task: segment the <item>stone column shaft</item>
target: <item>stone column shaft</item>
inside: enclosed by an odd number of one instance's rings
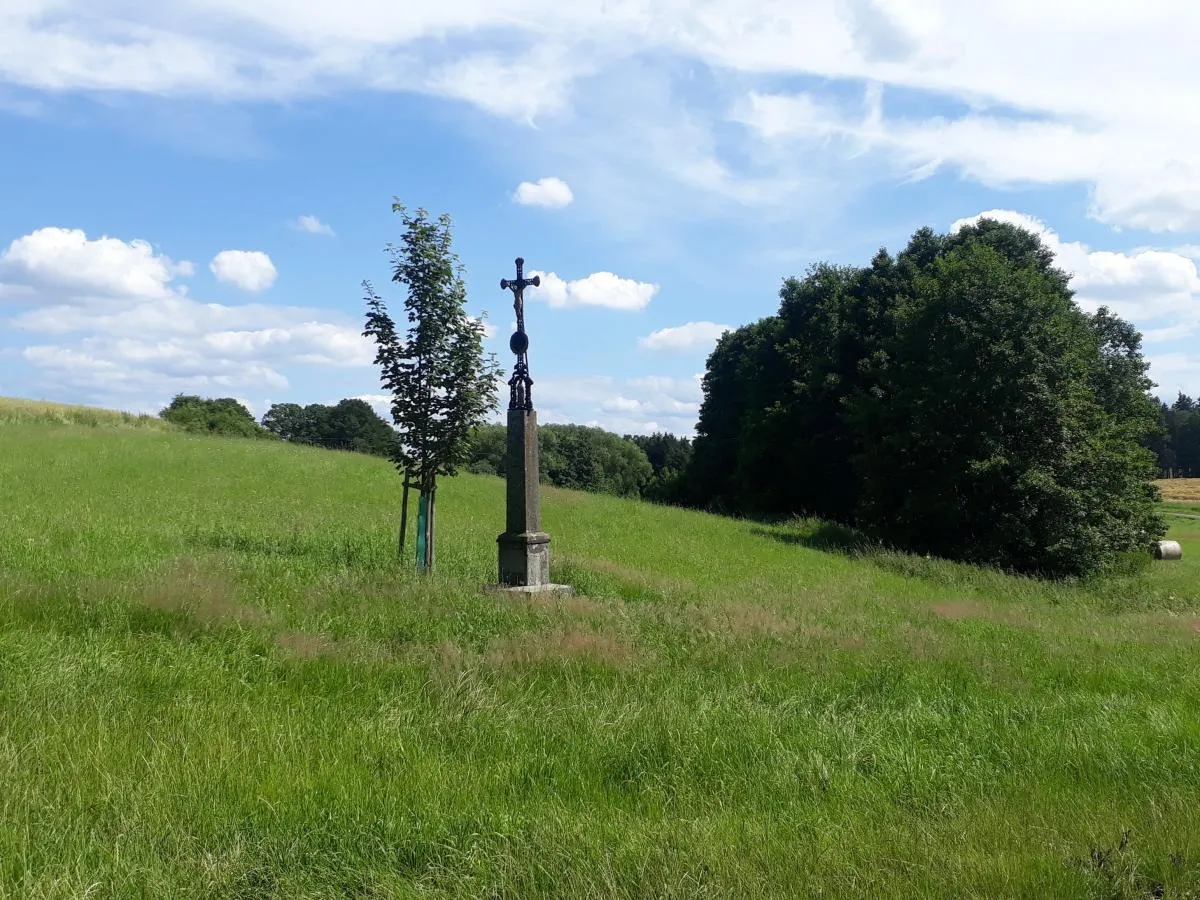
[[[507,421],[507,490],[506,531],[498,537],[499,553],[499,580],[502,585],[526,587],[549,586],[549,535],[541,530],[540,505],[538,426],[535,410],[509,409]]]
[[[537,415],[535,410],[509,409],[507,416],[507,491],[506,532],[513,534],[540,532],[539,449]]]

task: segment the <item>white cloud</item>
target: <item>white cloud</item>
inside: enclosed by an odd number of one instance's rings
[[[514,55],[505,49],[464,54],[448,63],[430,66],[424,75],[407,78],[407,88],[468,102],[490,114],[532,125],[539,116],[562,112],[568,105],[572,83],[577,78],[595,71],[596,63],[584,56],[567,54],[565,47],[536,42]]]
[[[257,303],[233,306],[195,301],[170,281],[191,267],[154,254],[148,243],[105,237],[90,240],[80,231],[48,227],[13,241],[0,259],[3,294],[18,309],[8,323],[14,331],[43,336],[20,351],[24,359],[63,391],[88,398],[103,387],[104,397],[152,405],[168,391],[258,390],[265,386],[286,388],[286,366],[369,367],[375,350],[358,326],[317,310]]]
[[[527,289],[527,296],[531,299],[543,300],[553,307],[569,307],[592,306],[631,311],[644,309],[659,289],[659,285],[621,278],[610,272],[598,272],[581,279],[570,281],[564,280],[554,273],[531,271],[530,275],[538,275],[542,281],[540,287]]]
[[[260,292],[270,287],[276,280],[277,270],[267,254],[260,251],[224,250],[218,253],[210,263],[210,269],[219,281],[232,284],[239,288],[248,292]]]
[[[322,222],[316,215],[302,215],[293,223],[296,228],[311,234],[330,236],[336,235],[331,226]]]
[[[622,379],[605,376],[569,378],[544,378],[535,382],[534,393],[540,421],[597,425],[618,433],[648,433],[666,431],[684,436],[692,435],[702,395],[701,375],[690,378],[656,376]]]
[[[132,296],[147,299],[164,298],[172,291],[169,284],[176,276],[192,276],[195,267],[189,262],[175,263],[166,256],[156,254],[151,245],[143,240],[124,241],[106,236],[90,240],[81,229],[45,227],[12,241],[0,256],[0,279],[13,279],[29,284],[63,290],[85,291],[96,296]]]
[[[518,187],[513,196],[514,202],[523,205],[538,206],[548,208],[564,208],[573,201],[573,194],[567,183],[556,177],[546,177],[534,182],[522,182]]]
[[[67,374],[80,383],[103,384],[106,390],[119,393],[125,388],[142,392],[153,390],[158,394],[167,384],[181,388],[217,387],[222,389],[250,386],[288,387],[288,379],[275,369],[258,362],[244,362],[216,357],[206,357],[182,343],[156,344],[133,340],[86,340],[76,347],[56,345],[32,345],[23,350],[23,357],[34,366]]]
[[[731,326],[718,324],[707,321],[689,322],[683,325],[660,329],[639,340],[639,345],[646,349],[658,351],[683,351],[701,349],[710,349],[725,331],[731,330]]]
[[[1162,231],[1200,229],[1200,158],[1185,150],[1177,135],[1145,133],[1143,123],[1079,122],[1078,116],[1030,118],[1026,115],[972,112],[956,117],[897,118],[884,115],[882,88],[872,83],[860,108],[852,109],[809,93],[788,95],[751,92],[735,108],[733,117],[767,141],[837,148],[844,156],[869,158],[872,153],[910,178],[924,178],[948,166],[975,181],[996,188],[1076,183],[1091,188],[1090,216],[1105,223]]]
[[[374,356],[372,345],[355,329],[323,322],[305,321],[282,327],[270,327],[253,330],[209,332],[200,339],[202,348],[212,355],[228,358],[282,359],[301,364],[328,366],[364,366],[372,363]]]
[[[644,60],[660,60],[681,110],[646,141],[621,141],[603,148],[613,167],[635,160],[658,173],[755,204],[788,204],[789,197],[772,186],[802,183],[815,157],[764,150],[758,137],[807,135],[815,149],[845,157],[843,138],[911,171],[950,165],[989,184],[1079,183],[1091,191],[1094,215],[1115,225],[1182,230],[1200,223],[1200,122],[1188,114],[1200,93],[1200,70],[1191,64],[1200,23],[1200,6],[1184,0],[1137,4],[1033,4],[1020,0],[968,5],[950,0],[709,0],[702,4],[673,0],[561,3],[556,0],[454,0],[433,4],[351,0],[333,5],[312,0],[170,0],[130,17],[122,4],[55,0],[53,17],[42,2],[20,0],[0,13],[0,80],[29,89],[138,92],[160,96],[284,100],[350,88],[413,91],[458,99],[490,114],[549,128],[582,121],[577,159],[594,157],[598,141],[631,120],[653,124],[643,91],[627,90],[620,105],[597,116],[593,99],[604,83]],[[735,92],[744,92],[751,107],[782,76],[807,76],[826,87],[787,108],[757,109],[757,136],[742,146],[723,124],[721,107]],[[868,83],[898,89],[919,102],[907,108],[941,110],[900,119],[867,115],[863,123],[825,114],[847,85]],[[690,80],[699,67],[708,73],[703,92]],[[729,155],[715,151],[718,130]],[[1113,71],[1138,73],[1136,78],[1113,78]]]
[[[1168,352],[1160,354],[1150,354],[1148,358],[1151,364],[1151,375],[1158,385],[1156,394],[1171,403],[1180,391],[1194,398],[1200,397],[1200,355],[1194,352]]]

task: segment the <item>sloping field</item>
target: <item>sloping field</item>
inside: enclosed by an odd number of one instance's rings
[[[161,431],[175,430],[173,425],[155,416],[134,414],[92,407],[0,397],[0,426],[23,424],[67,425],[144,428]]]
[[[1156,482],[1168,508],[1176,511],[1200,514],[1200,478],[1177,478],[1160,480]]]
[[[544,497],[556,579],[574,583],[581,595],[558,601],[498,598],[478,590],[492,575],[504,501],[501,481],[474,476],[447,481],[439,492],[439,574],[422,581],[393,558],[400,480],[385,461],[351,454],[140,429],[54,427],[0,423],[0,897],[1186,897],[1200,889],[1200,521],[1172,520],[1186,559],[1091,587],[1057,587],[919,558],[843,553],[837,531],[810,522],[783,528],[550,489]]]

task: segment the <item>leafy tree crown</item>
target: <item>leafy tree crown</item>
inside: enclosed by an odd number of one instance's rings
[[[367,308],[365,336],[373,338],[377,346],[375,362],[380,368],[382,386],[391,394],[391,415],[399,435],[391,455],[396,466],[419,484],[430,485],[438,475],[453,475],[468,458],[470,433],[497,405],[497,385],[501,373],[493,354],[483,355],[484,322],[465,313],[466,292],[457,255],[452,251],[451,220],[445,213],[432,221],[424,208],[411,215],[398,201],[392,209],[402,217],[404,232],[400,245],[386,245],[392,268],[392,281],[406,289],[405,310],[408,328],[401,334],[382,299],[367,280],[363,283]]]

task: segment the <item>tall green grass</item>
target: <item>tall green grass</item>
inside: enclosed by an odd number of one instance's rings
[[[854,551],[837,532],[811,521],[780,528],[598,496],[547,489],[543,502],[555,580],[575,584],[576,598],[547,600],[486,595],[504,514],[501,480],[463,475],[439,489],[438,574],[423,580],[394,558],[401,481],[385,461],[317,449],[144,430],[5,423],[0,445],[0,897],[1186,897],[1200,892],[1200,522],[1171,519],[1186,559],[1102,582],[1056,586],[917,557]]]
[[[173,430],[175,426],[155,416],[117,411],[93,407],[0,397],[0,426],[23,424],[66,425],[75,425],[91,427],[127,427],[149,429],[162,431]]]

